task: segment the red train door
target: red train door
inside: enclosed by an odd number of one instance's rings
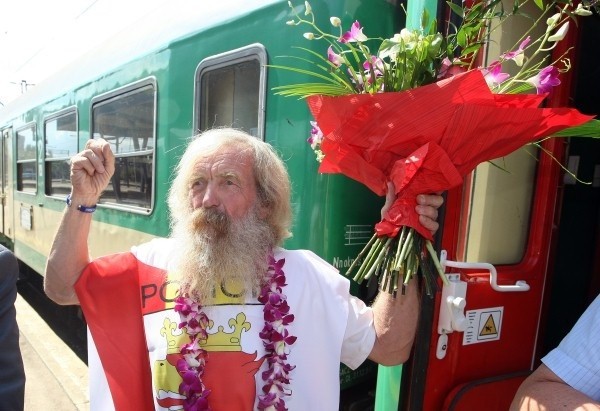
[[[439,247],[447,253],[446,273],[450,274],[451,286],[437,293],[432,300],[424,296],[420,330],[415,343],[413,359],[403,377],[403,391],[399,409],[434,411],[444,410],[469,411],[482,409],[503,411],[507,409],[519,384],[539,362],[542,351],[551,348],[543,345],[547,329],[550,298],[558,233],[563,181],[563,173],[557,162],[542,153],[537,161],[533,158],[538,154],[532,146],[508,156],[503,164],[510,174],[486,164],[479,167],[462,187],[448,193],[443,232]],[[559,106],[571,105],[572,82],[581,72],[571,73],[571,78],[563,78],[562,87],[554,92],[548,104]],[[552,151],[559,162],[566,159],[567,141],[556,139],[545,142],[544,149]],[[588,215],[588,221],[597,223],[598,214]],[[570,45],[576,44],[577,36],[571,32]],[[479,264],[468,266],[466,262]]]
[[[429,323],[429,329],[421,332],[417,340],[411,381],[424,378],[423,392],[412,401],[422,398],[422,406],[412,406],[407,409],[440,410],[506,410],[515,391],[531,366],[534,355],[553,232],[556,197],[557,166],[552,159],[542,157],[538,164],[524,149],[506,158],[506,165],[512,172],[507,173],[487,164],[480,166],[463,188],[448,194],[445,221],[454,223],[445,224],[441,247],[447,255],[446,270],[452,284],[436,294],[435,299],[424,298],[423,323]],[[424,366],[426,372],[418,378],[418,369]]]

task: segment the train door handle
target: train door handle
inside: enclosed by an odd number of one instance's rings
[[[459,262],[447,260],[447,254],[446,250],[442,250],[440,254],[440,263],[444,271],[445,267],[449,267],[467,269],[483,269],[490,272],[490,285],[495,291],[502,292],[520,292],[529,291],[530,287],[525,280],[517,280],[514,285],[498,285],[497,280],[497,271],[493,265],[489,263],[480,263],[482,262],[475,263]]]
[[[447,274],[448,284],[443,285],[442,298],[440,306],[440,313],[438,321],[438,334],[451,333],[454,331],[463,332],[467,327],[468,323],[464,313],[466,302],[467,283],[460,280],[459,274]]]
[[[469,324],[465,314],[467,283],[460,280],[460,274],[445,274],[448,281],[443,285],[438,324],[438,331],[439,335],[437,343],[436,356],[440,360],[446,357],[448,346],[448,334],[454,332],[464,332]]]

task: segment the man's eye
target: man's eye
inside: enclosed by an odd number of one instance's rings
[[[203,185],[202,181],[193,181],[191,184],[190,188],[193,189],[197,189],[201,187]]]

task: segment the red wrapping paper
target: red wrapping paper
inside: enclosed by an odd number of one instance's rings
[[[321,147],[324,157],[319,169],[321,173],[341,173],[364,184],[378,195],[385,195],[387,181],[392,180],[398,197],[376,228],[377,235],[395,236],[401,226],[411,226],[427,239],[432,239],[431,233],[420,224],[415,209],[417,194],[446,190],[461,184],[463,177],[483,162],[504,156],[527,144],[569,127],[582,124],[594,118],[569,108],[538,108],[545,95],[492,94],[480,71],[471,71],[436,83],[406,91],[375,94],[359,94],[335,97],[312,96],[307,99],[309,108],[324,135]]]

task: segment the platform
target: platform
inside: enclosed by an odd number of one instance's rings
[[[86,364],[57,336],[37,313],[19,294],[15,303],[20,333],[20,345],[26,373],[25,400],[24,411],[35,411],[43,409],[50,409],[54,411],[89,411],[88,372]]]

